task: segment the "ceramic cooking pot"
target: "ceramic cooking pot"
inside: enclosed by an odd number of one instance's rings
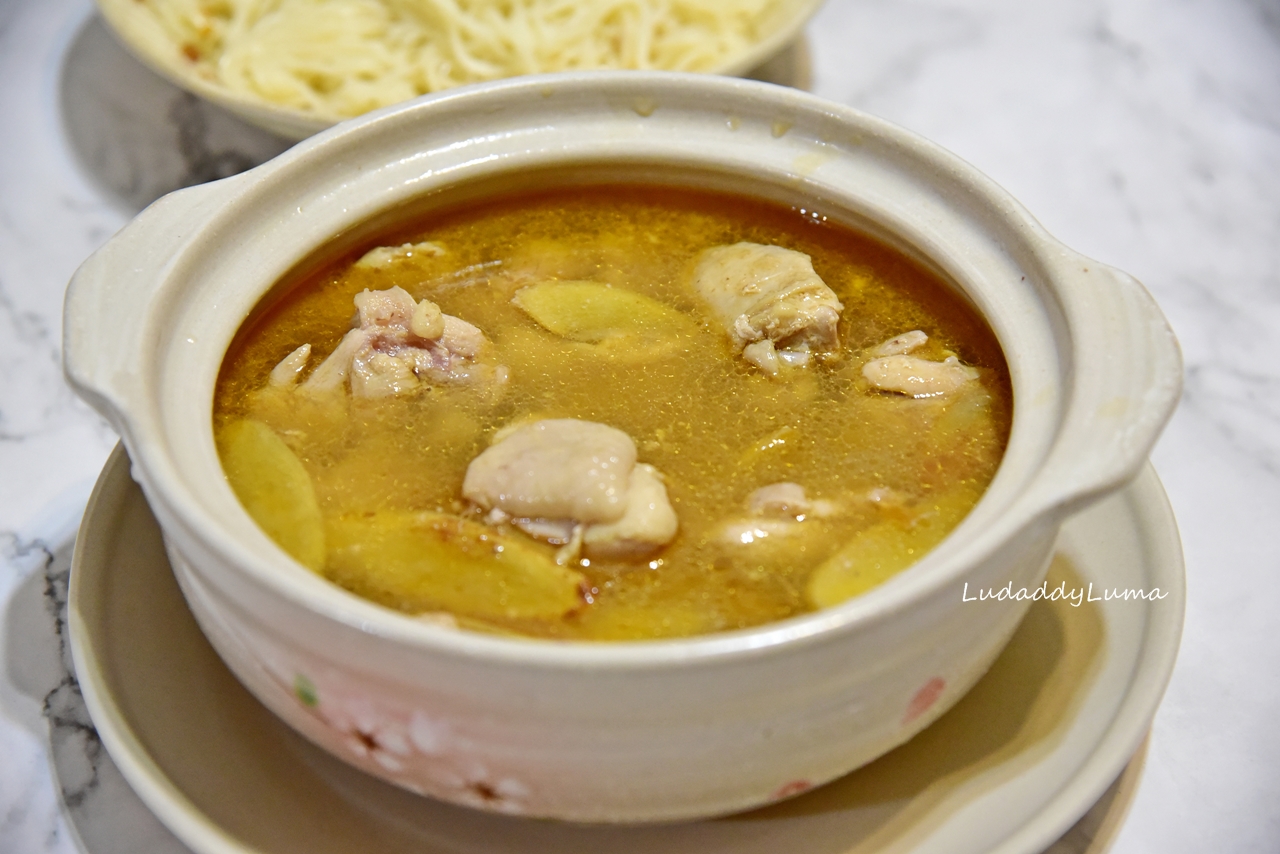
[[[964,603],[963,588],[1036,588],[1042,580],[1059,525],[1073,511],[1124,485],[1138,471],[1179,396],[1181,369],[1175,338],[1148,293],[1129,276],[1079,255],[1052,239],[1016,201],[957,157],[891,124],[793,90],[745,81],[660,73],[576,73],[514,80],[445,93],[339,125],[245,174],[171,194],[152,205],[84,264],[70,284],[65,315],[66,373],[73,387],[119,430],[162,530],[178,580],[204,632],[240,680],[282,719],[336,756],[411,790],[486,809],[585,821],[626,822],[681,819],[734,811],[793,794],[843,774],[910,738],[955,702],[994,660],[1028,606],[1026,599]],[[339,245],[397,206],[445,204],[547,179],[650,180],[749,194],[807,208],[890,241],[939,272],[985,316],[1008,357],[1015,402],[1011,439],[997,477],[969,517],[931,554],[878,588],[836,607],[758,628],[679,640],[620,643],[551,642],[486,636],[427,624],[352,596],[292,561],[254,524],[228,487],[215,450],[211,422],[212,389],[226,348],[247,315],[280,278],[324,243]]]

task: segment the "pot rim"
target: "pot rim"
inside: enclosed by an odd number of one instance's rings
[[[1150,411],[1133,431],[1126,466],[1075,494],[1034,486],[1046,476],[1044,461],[1064,428],[1066,403],[1035,472],[1009,475],[1004,460],[984,495],[961,523],[922,559],[872,590],[838,605],[751,628],[675,639],[601,642],[511,638],[440,628],[366,601],[305,570],[282,553],[264,554],[258,545],[227,536],[174,465],[168,436],[154,413],[137,411],[149,403],[135,392],[123,394],[91,369],[91,338],[82,331],[93,304],[88,294],[106,271],[114,243],[118,254],[142,250],[117,237],[77,273],[68,294],[66,313],[67,375],[74,388],[104,414],[122,434],[136,465],[135,472],[169,535],[180,532],[241,578],[286,604],[391,641],[440,654],[529,666],[591,669],[634,669],[756,656],[817,643],[876,625],[941,593],[1031,525],[1055,527],[1067,513],[1124,485],[1138,469],[1176,402],[1181,373],[1175,342],[1157,353],[1158,388],[1144,399]],[[729,106],[770,104],[793,116],[837,125],[853,135],[882,143],[897,157],[945,178],[1020,238],[1050,279],[1081,258],[1051,237],[1017,201],[978,170],[933,143],[888,122],[808,94],[763,83],[668,72],[605,72],[540,75],[462,87],[383,109],[335,126],[247,173],[166,197],[137,220],[178,222],[179,249],[160,265],[159,281],[180,273],[182,257],[197,240],[293,176],[386,138],[463,108],[476,117],[502,103],[539,101],[548,91],[585,90],[618,98],[660,92],[655,98],[711,99]],[[188,227],[164,214],[182,198],[200,217]],[[977,526],[970,523],[999,497],[1010,510]],[[1154,328],[1164,321],[1139,284],[1135,298],[1150,303],[1145,318]],[[1022,423],[1017,385],[1010,448]],[[1173,340],[1166,325],[1154,332],[1156,343]],[[254,303],[275,283],[259,281]],[[150,299],[144,318],[157,314],[157,299]],[[199,440],[212,448],[212,424]],[[1012,375],[1015,360],[1005,349]],[[1063,398],[1072,389],[1063,381]]]

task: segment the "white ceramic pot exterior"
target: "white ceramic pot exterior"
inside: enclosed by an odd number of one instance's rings
[[[585,821],[645,821],[690,818],[741,809],[793,794],[847,772],[906,740],[954,703],[994,659],[1030,603],[1013,599],[977,608],[962,601],[962,589],[1039,586],[1059,523],[1071,511],[1123,485],[1137,472],[1177,400],[1182,374],[1177,346],[1160,312],[1138,282],[1062,247],[1005,193],[959,159],[892,125],[795,91],[749,82],[688,75],[604,73],[528,78],[447,93],[338,126],[244,175],[172,194],[148,209],[80,268],[67,295],[65,339],[68,380],[120,431],[165,536],[180,583],[207,636],[242,681],[280,717],[334,754],[410,789],[484,808]],[[1014,427],[1002,467],[982,502],[937,550],[881,587],[838,607],[753,630],[676,641],[612,644],[521,641],[450,631],[387,611],[339,590],[288,559],[250,520],[227,485],[214,448],[211,421],[212,390],[225,349],[245,317],[275,282],[319,246],[397,205],[426,197],[440,203],[536,180],[554,168],[563,180],[624,179],[689,183],[794,203],[877,234],[925,260],[955,284],[988,319],[1008,357],[1015,396]]]

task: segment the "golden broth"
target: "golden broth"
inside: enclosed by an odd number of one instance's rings
[[[374,269],[355,266],[356,252],[286,285],[286,295],[240,331],[224,362],[215,393],[213,426],[225,459],[228,429],[246,418],[268,425],[296,455],[313,486],[330,549],[313,563],[322,574],[356,594],[410,613],[453,612],[465,627],[557,638],[619,639],[679,636],[747,627],[796,615],[870,589],[923,555],[963,518],[991,481],[1007,440],[1012,404],[1007,369],[995,338],[976,313],[940,280],[892,248],[806,211],[739,197],[670,187],[615,185],[525,193],[429,214],[361,248],[431,240],[446,252]],[[660,470],[680,526],[674,541],[644,561],[574,561],[583,581],[582,600],[565,616],[548,619],[492,606],[482,589],[444,597],[433,592],[431,574],[390,567],[387,532],[424,511],[483,519],[460,495],[465,469],[504,425],[530,418],[578,418],[616,426],[634,439],[640,460]],[[393,397],[317,399],[266,387],[271,368],[303,342],[313,344],[312,366],[332,350],[349,327],[356,293],[398,286],[485,331],[511,378],[500,395],[465,386],[439,386]],[[839,355],[774,379],[742,360],[689,286],[694,259],[705,248],[742,241],[777,245],[811,255],[814,269],[842,301]],[[562,339],[536,323],[511,300],[520,287],[544,280],[593,281],[649,296],[691,318],[640,347],[612,349]],[[956,394],[920,399],[874,390],[861,375],[870,347],[914,328],[930,336],[922,355],[935,360],[952,353],[981,372]],[[727,537],[726,525],[749,518],[743,502],[758,487],[782,481],[798,483],[838,512],[804,520],[786,536]],[[494,531],[529,549],[554,554],[555,548],[503,527]],[[382,541],[366,548],[349,542],[357,528]],[[283,545],[282,537],[260,510],[253,515]]]

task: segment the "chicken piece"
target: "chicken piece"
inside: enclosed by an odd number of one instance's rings
[[[603,424],[573,419],[548,419],[526,424],[508,433],[470,462],[462,487],[463,496],[486,510],[496,507],[511,516],[535,519],[570,519],[585,523],[616,522],[624,515],[630,476],[636,462],[636,448],[628,434]]]
[[[419,385],[413,359],[400,355],[392,355],[371,347],[366,347],[356,354],[352,362],[350,379],[352,394],[357,397],[384,397],[416,389]]]
[[[951,393],[980,375],[976,369],[962,364],[953,355],[940,362],[909,355],[928,343],[928,337],[922,330],[912,330],[887,340],[866,352],[875,358],[863,365],[862,374],[874,387],[882,391],[894,392],[918,398],[933,397]]]
[[[771,373],[780,366],[773,360],[775,355],[784,364],[807,364],[811,352],[829,352],[838,348],[837,324],[842,306],[835,294],[814,271],[809,255],[775,246],[742,242],[704,250],[694,271],[694,286],[731,338],[735,350],[742,353],[747,360]],[[773,347],[751,347],[752,343],[768,340]]]
[[[346,334],[337,347],[311,374],[301,385],[302,390],[314,393],[321,393],[339,389],[347,379],[355,356],[370,345],[370,335],[365,329],[352,329]]]
[[[636,447],[628,434],[603,424],[573,419],[546,419],[522,425],[500,434],[496,442],[472,461],[463,480],[463,496],[489,512],[490,521],[508,521],[531,536],[563,547],[557,559],[563,563],[577,558],[580,549],[590,556],[623,559],[647,555],[672,540],[679,525],[658,472],[651,466],[636,463]]]
[[[833,515],[836,511],[835,505],[825,500],[810,500],[802,486],[792,482],[780,482],[761,487],[751,493],[747,500],[747,509],[753,516],[768,517],[783,519],[802,519],[808,516],[823,517]]]
[[[441,337],[445,330],[445,322],[443,313],[435,303],[424,299],[415,308],[410,320],[409,329],[416,336],[423,339],[436,339]]]
[[[352,298],[356,308],[358,325],[367,330],[372,329],[399,338],[407,335],[409,324],[417,304],[411,294],[397,286],[389,289],[374,291],[366,289]]]
[[[581,546],[582,524],[572,519],[508,518],[506,520],[533,538],[543,540],[554,545],[570,545],[577,541],[577,546],[572,550],[576,552]]]
[[[979,375],[977,369],[961,364],[954,355],[941,362],[933,361],[909,355],[894,355],[869,361],[862,368],[862,375],[877,389],[919,398],[933,397],[953,393],[967,383],[977,379]]]
[[[747,508],[753,516],[766,516],[778,518],[793,518],[806,514],[810,506],[804,488],[798,484],[790,482],[780,482],[761,487],[751,493],[747,500]]]
[[[875,357],[886,357],[896,355],[903,355],[911,353],[928,343],[928,337],[922,330],[913,330],[889,339],[871,349],[870,354]]]
[[[299,387],[310,394],[334,391],[348,381],[355,397],[378,397],[410,392],[425,384],[467,384],[499,389],[507,381],[507,368],[490,363],[491,346],[481,331],[465,321],[442,313],[437,305],[425,299],[419,302],[399,287],[376,291],[366,290],[355,296],[355,327]],[[272,370],[271,385],[291,387],[310,359],[310,345],[302,345]]]
[[[812,352],[808,349],[808,345],[802,345],[795,349],[785,349],[777,350],[777,355],[781,362],[788,365],[796,367],[804,367],[808,365],[812,356]]]
[[[839,508],[832,502],[820,499],[809,499],[803,487],[795,482],[778,482],[758,488],[749,495],[745,503],[751,518],[730,520],[721,527],[718,537],[724,543],[747,545],[771,538],[793,537],[806,531],[805,519],[835,516]]]
[[[766,339],[750,343],[742,349],[742,358],[771,376],[775,376],[779,374],[782,368],[782,363],[772,340]]]
[[[451,354],[468,359],[476,359],[482,356],[490,343],[479,328],[454,316],[441,315],[441,333],[438,340],[440,345]]]
[[[668,498],[661,476],[655,468],[646,464],[638,464],[632,472],[626,510],[617,522],[587,526],[583,533],[583,549],[589,557],[625,559],[648,555],[672,540],[677,532],[678,520]]]
[[[310,358],[311,344],[304,344],[293,351],[274,367],[269,376],[269,384],[274,387],[288,388],[296,385],[301,374]]]

